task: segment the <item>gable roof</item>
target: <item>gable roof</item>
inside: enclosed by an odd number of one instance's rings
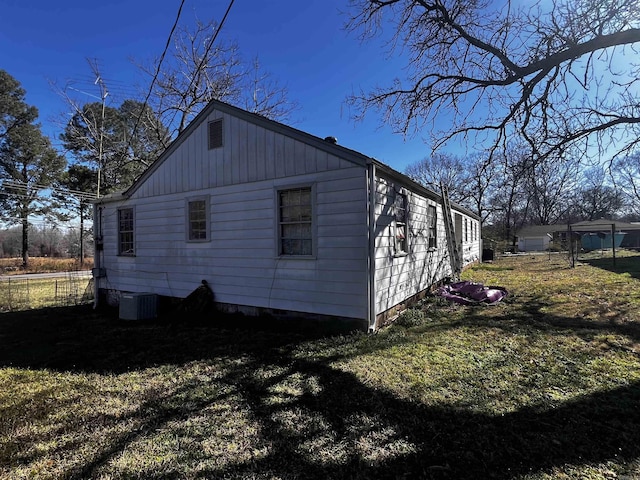
[[[128,196],[134,193],[141,184],[188,138],[213,111],[217,111],[228,114],[269,130],[277,132],[307,144],[361,166],[365,166],[370,159],[363,154],[286,125],[262,116],[214,99],[200,112],[155,161],[134,183],[131,187],[123,192],[123,195]]]
[[[359,152],[262,116],[214,99],[199,113],[154,162],[129,188],[119,194],[119,198],[131,196],[162,164],[165,160],[171,156],[180,146],[206,119],[213,111],[217,111],[228,114],[269,130],[276,132],[317,148],[325,152],[363,167],[373,164],[388,176],[409,186],[413,190],[438,202],[442,201],[442,196],[416,182],[409,177],[370,156],[365,155]],[[480,219],[478,215],[470,210],[451,201],[452,206],[457,210],[478,220]],[[103,197],[97,201],[115,200],[118,194],[108,197]]]

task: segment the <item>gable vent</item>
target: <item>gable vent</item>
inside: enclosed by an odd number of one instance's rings
[[[212,149],[219,148],[223,146],[223,124],[222,119],[208,122],[208,149]]]

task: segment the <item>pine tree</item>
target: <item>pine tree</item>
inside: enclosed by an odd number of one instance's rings
[[[17,81],[4,72],[0,71],[0,114],[2,129],[0,133],[0,178],[4,187],[0,196],[0,209],[9,224],[22,224],[22,249],[23,267],[27,268],[29,260],[29,217],[35,215],[49,216],[55,213],[56,204],[52,196],[46,194],[47,188],[57,185],[66,165],[66,160],[52,147],[48,138],[42,134],[39,124],[34,123],[37,116],[37,109],[26,104],[24,97],[25,93]]]

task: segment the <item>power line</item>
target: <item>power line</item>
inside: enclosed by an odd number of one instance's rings
[[[11,193],[5,192],[6,195],[19,195],[23,197],[26,197],[25,193],[36,191],[49,190],[53,193],[57,193],[63,195],[72,195],[77,197],[82,200],[93,200],[97,198],[96,193],[87,192],[55,186],[39,184],[28,184],[24,182],[13,180],[5,180],[1,183],[3,187],[13,189],[18,191],[18,193]]]
[[[207,59],[211,49],[228,16],[231,9],[233,5],[235,0],[231,0],[221,21],[216,31],[205,48],[205,52],[200,62],[197,67],[196,72],[199,72],[202,68]],[[192,75],[189,85],[185,91],[190,91],[194,81],[196,75]],[[177,110],[176,110],[169,125],[172,125],[174,122],[177,114]]]
[[[185,0],[181,0],[180,6],[177,13],[175,21],[172,27],[166,42],[165,47],[159,61],[154,75],[140,112],[135,122],[133,130],[123,154],[127,152],[131,145],[131,140],[135,137],[140,120],[147,105],[160,72],[160,68],[171,43],[171,40],[179,22],[182,10]]]

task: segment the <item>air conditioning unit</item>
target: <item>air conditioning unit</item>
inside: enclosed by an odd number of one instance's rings
[[[157,317],[157,307],[158,299],[156,294],[148,293],[122,293],[121,296],[119,310],[119,318],[122,320],[143,320],[152,319]]]

